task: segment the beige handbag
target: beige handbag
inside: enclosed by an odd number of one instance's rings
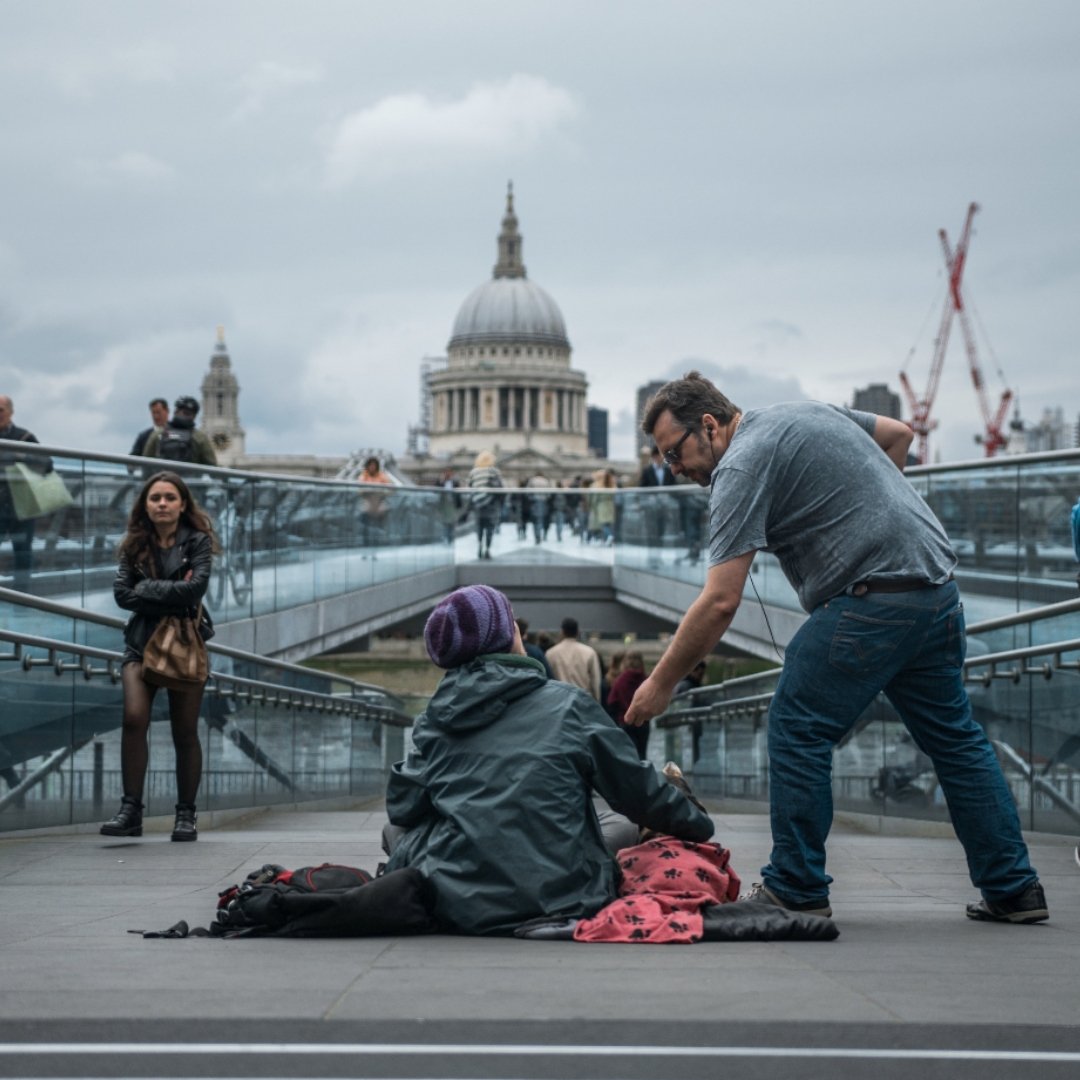
[[[193,689],[206,683],[209,673],[207,650],[199,630],[202,612],[201,605],[195,618],[184,616],[166,616],[161,618],[144,647],[142,670],[143,679],[149,684],[179,690]]]

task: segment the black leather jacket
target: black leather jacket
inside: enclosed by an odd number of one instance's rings
[[[212,541],[210,536],[180,524],[173,547],[160,550],[162,573],[160,578],[147,577],[142,568],[132,564],[126,556],[121,555],[113,587],[114,597],[119,607],[133,612],[124,630],[125,644],[141,653],[160,618],[167,615],[183,615],[194,616],[208,587],[212,564]],[[204,606],[199,630],[205,641],[213,636],[214,629],[209,615]],[[190,580],[183,580],[190,570]]]

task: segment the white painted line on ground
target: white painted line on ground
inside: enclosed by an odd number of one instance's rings
[[[1080,1051],[992,1050],[917,1048],[913,1049],[880,1048],[732,1046],[576,1045],[484,1044],[282,1043],[6,1043],[0,1044],[1,1055],[235,1055],[240,1054],[313,1055],[353,1054],[415,1056],[602,1057],[639,1056],[678,1058],[762,1058],[979,1061],[994,1062],[1047,1062],[1080,1063]]]

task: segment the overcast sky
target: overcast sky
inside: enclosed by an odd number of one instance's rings
[[[1060,404],[1074,421],[1080,411],[1079,308],[1080,6],[1075,0],[716,2],[381,2],[0,1],[0,391],[15,398],[16,419],[48,443],[126,453],[152,395],[197,394],[221,323],[226,329],[249,451],[339,454],[370,445],[400,452],[418,412],[420,359],[443,353],[459,303],[492,272],[507,180],[513,178],[529,276],[559,303],[591,403],[611,410],[613,455],[630,456],[636,386],[699,366],[744,408],[802,396],[849,403],[854,387],[885,381],[896,391],[902,366],[924,391],[946,284],[938,228],[957,239],[969,202],[980,203],[964,279],[992,408],[1006,384],[1017,392],[1027,421]],[[975,457],[982,423],[958,328],[945,359],[932,452],[944,461]]]

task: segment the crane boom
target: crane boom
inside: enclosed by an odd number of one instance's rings
[[[900,380],[911,411],[912,418],[910,424],[917,437],[917,456],[920,463],[927,463],[929,454],[929,434],[939,423],[930,417],[939,386],[954,313],[960,324],[970,373],[983,419],[984,433],[978,440],[983,442],[987,458],[992,456],[1007,442],[1001,430],[1012,396],[1011,390],[1004,391],[996,411],[991,413],[971,326],[963,298],[962,281],[970,240],[973,217],[980,207],[974,201],[969,207],[955,250],[951,248],[945,228],[938,231],[949,276],[947,293],[933,353],[926,391],[921,399],[917,397],[904,371],[900,373]]]
[[[991,411],[985,383],[980,365],[970,320],[963,298],[961,283],[973,216],[978,209],[978,204],[972,203],[969,208],[963,231],[955,252],[951,252],[944,229],[939,231],[949,272],[950,290],[950,299],[960,325],[971,378],[976,394],[984,427],[982,438],[986,457],[994,457],[998,449],[1006,445],[1007,440],[1002,431],[1002,426],[1013,395],[1011,390],[1007,389],[1003,392],[996,411]]]

